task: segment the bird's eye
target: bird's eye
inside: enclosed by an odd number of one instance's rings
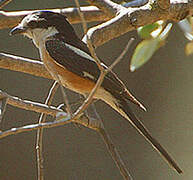
[[[30,21],[28,24],[29,27],[32,28],[36,28],[37,24],[37,22],[35,21]]]

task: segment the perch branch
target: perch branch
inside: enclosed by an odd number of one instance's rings
[[[157,1],[160,8],[162,9],[166,9],[170,7],[170,0],[159,0]]]
[[[97,120],[92,118],[88,120],[89,119],[85,116],[81,114],[78,118],[68,118],[57,121],[45,123],[36,124],[28,125],[21,127],[17,128],[13,128],[9,130],[2,132],[0,132],[0,138],[6,137],[7,136],[12,135],[23,132],[28,131],[36,130],[42,128],[49,128],[59,126],[72,122],[78,123],[84,126],[95,130],[101,127],[101,123]],[[0,91],[0,96],[7,97],[7,104],[23,109],[33,111],[40,113],[43,113],[55,117],[61,113],[62,116],[64,116],[65,112],[52,106],[48,106],[44,104],[39,103],[25,100],[23,100],[17,97],[12,96],[4,92]]]
[[[7,28],[11,28],[15,26],[20,22],[23,17],[33,12],[38,11],[36,10],[27,10],[25,11],[14,11],[12,12],[0,11],[0,29]],[[81,7],[81,10],[85,17],[85,19],[87,22],[98,21],[104,21],[111,18],[106,15],[96,7],[94,6],[84,6],[86,7]],[[55,12],[57,12],[63,14],[69,19],[70,23],[74,24],[76,23],[80,23],[81,21],[80,17],[78,13],[77,8],[66,8],[62,9],[46,9]]]
[[[115,5],[109,0],[101,1],[103,0],[93,0],[93,4],[97,2],[106,3],[105,7],[105,11],[107,14],[104,13],[97,8],[93,6],[81,7],[81,12],[83,12],[86,21],[101,21],[110,20],[108,21],[90,29],[87,34],[93,45],[93,46],[97,47],[114,38],[120,36],[125,33],[136,29],[141,26],[155,22],[159,20],[165,20],[180,21],[188,16],[193,14],[193,0],[189,0],[187,3],[187,0],[172,0],[169,7],[166,9],[161,8],[155,0],[153,4],[149,3],[141,7],[137,8],[126,8],[119,5]],[[6,28],[15,26],[24,16],[34,11],[24,11],[8,12],[0,11],[0,28]],[[52,9],[52,11],[62,13],[68,17],[71,23],[75,23],[82,22],[78,12],[77,8],[66,8],[64,9]],[[115,14],[112,16],[112,12],[117,12],[115,8],[112,10],[112,7],[120,7],[119,15],[113,18],[112,18]],[[85,35],[84,40],[87,43],[87,39]],[[100,7],[100,3],[96,4]],[[111,18],[113,19],[109,20]]]
[[[92,129],[96,130],[96,126],[97,128],[101,125],[97,122],[95,124],[95,121],[96,120],[92,120],[93,123],[91,124],[94,126],[88,125],[88,121],[87,117],[83,116],[81,116],[77,119],[69,119],[69,118],[58,121],[42,123],[38,124],[33,124],[20,127],[16,128],[12,128],[3,132],[0,131],[0,139],[8,136],[13,135],[24,132],[29,131],[35,130],[43,128],[50,128],[58,126],[61,126],[71,122],[77,122],[83,125]],[[48,109],[49,111],[49,108]]]
[[[14,71],[22,72],[25,73],[40,77],[46,78],[48,79],[52,79],[51,75],[49,73],[44,66],[42,62],[37,60],[33,60],[26,58],[21,57],[8,54],[2,53],[0,53],[0,68],[7,69]]]
[[[89,3],[93,5],[98,7],[98,8],[104,12],[105,12],[106,15],[110,17],[113,17],[122,10],[125,9],[123,6],[113,2],[114,1],[108,0],[88,0]]]
[[[153,4],[148,3],[148,4],[139,8],[128,8],[128,10],[123,12],[119,13],[119,15],[106,22],[94,27],[89,29],[87,33],[88,34],[84,36],[83,41],[87,43],[87,38],[91,40],[92,44],[96,47],[97,47],[112,39],[122,35],[125,33],[138,28],[138,27],[153,23],[159,20],[166,20],[179,21],[187,17],[188,16],[193,14],[193,0],[189,0],[188,3],[186,0],[176,1],[170,3],[170,7],[166,9],[162,9],[158,6],[156,2]]]
[[[54,118],[57,114],[58,113],[63,111],[52,106],[50,106],[40,103],[34,102],[27,100],[23,100],[17,97],[12,96],[0,90],[0,96],[7,97],[7,104],[23,109],[37,112],[38,113],[44,113],[48,115],[54,116]]]
[[[103,21],[110,20],[108,19],[112,18],[119,9],[122,8],[121,5],[118,5],[114,3],[116,5],[112,8],[108,8],[109,10],[110,11],[110,9],[115,9],[112,11],[112,10],[106,14],[96,7],[94,6],[88,6],[80,7],[81,9],[81,11],[84,15],[86,22]],[[27,10],[8,12],[2,10],[1,12],[0,10],[0,29],[9,28],[11,28],[15,26],[20,22],[23,17],[35,11],[39,11],[37,10]],[[69,20],[72,24],[79,23],[81,22],[81,19],[78,13],[77,8],[71,7],[73,8],[50,9],[46,9],[55,12],[57,12],[65,15]],[[133,2],[132,4],[129,4],[129,6],[133,6]],[[106,5],[106,7],[112,7],[108,5],[109,6]],[[135,2],[134,5],[136,4]],[[44,9],[39,9],[42,10]],[[114,10],[114,13],[111,12],[113,12]]]

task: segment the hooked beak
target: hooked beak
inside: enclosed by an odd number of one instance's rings
[[[10,31],[9,35],[10,34],[11,35],[21,34],[25,32],[26,32],[27,28],[23,27],[19,25],[15,27]]]

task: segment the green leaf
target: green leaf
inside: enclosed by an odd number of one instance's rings
[[[130,70],[133,72],[134,71],[140,67],[148,61],[152,56],[157,49],[165,44],[165,39],[167,38],[170,31],[172,27],[172,23],[168,23],[166,27],[163,30],[162,23],[160,23],[160,27],[158,29],[151,32],[152,38],[150,39],[144,40],[138,44],[135,50],[131,60]],[[158,32],[157,30],[162,30]],[[154,34],[154,35],[152,34],[153,32]]]
[[[163,26],[162,28],[162,24],[165,22],[163,21],[158,21],[152,24],[146,25],[138,28],[137,31],[139,36],[143,39],[149,39],[153,37],[155,38],[155,35],[156,33],[158,37],[158,35],[162,30]],[[153,32],[154,34],[152,34]]]
[[[154,53],[160,46],[160,39],[158,38],[154,38],[156,39],[144,40],[138,44],[135,50],[131,60],[130,70],[133,72],[134,71],[140,67],[150,59]]]

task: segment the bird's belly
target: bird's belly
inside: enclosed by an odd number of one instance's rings
[[[78,93],[83,94],[87,94],[94,88],[95,84],[95,83],[88,79],[84,78],[81,77],[69,71],[63,66],[55,61],[50,56],[46,51],[42,51],[44,52],[41,52],[41,57],[44,64],[46,68],[55,80],[57,81],[67,88],[72,90]]]

